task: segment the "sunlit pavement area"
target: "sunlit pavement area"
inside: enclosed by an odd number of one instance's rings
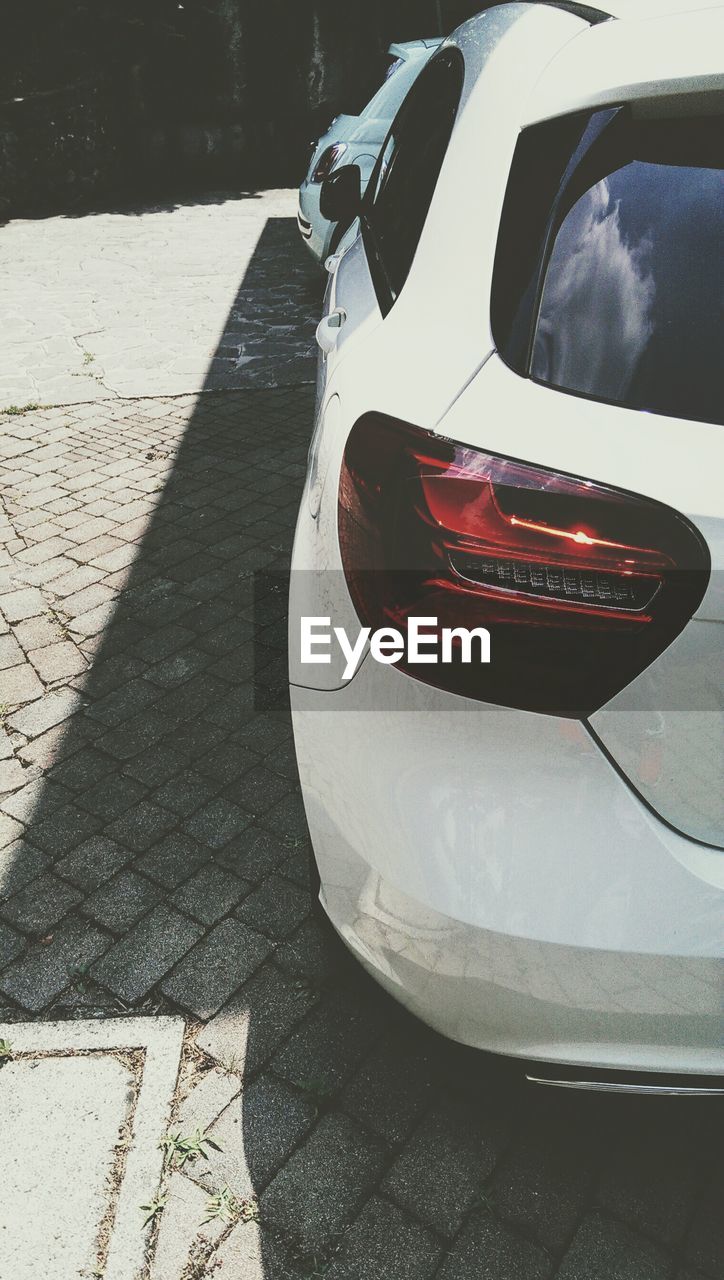
[[[0,1114],[14,1141],[3,1174],[13,1221],[27,1209],[24,1253],[15,1230],[12,1276],[101,1274],[113,1280],[201,1280],[218,1274],[240,1280],[428,1280],[719,1280],[724,1272],[722,1125],[714,1103],[598,1097],[526,1088],[507,1067],[442,1042],[402,1012],[331,944],[310,913],[307,837],[285,696],[286,602],[278,581],[288,562],[313,413],[313,333],[323,282],[297,238],[292,192],[10,225],[0,236],[5,258],[1,394],[14,411],[0,416],[0,1018],[10,1060],[0,1068]],[[40,1143],[84,1191],[58,1221],[86,1221],[70,1252],[38,1255],[37,1204],[56,1214],[64,1185],[54,1164],[43,1181]],[[180,1065],[175,1092],[159,1090],[149,1123],[136,1120],[150,1055],[138,1017]],[[114,1022],[100,1048],[92,1033],[108,1019],[129,1019],[125,1037]],[[161,1185],[159,1139],[173,1132]],[[11,1227],[0,1211],[0,1259]],[[69,1095],[82,1074],[85,1109]],[[138,1272],[133,1230],[146,1260]]]

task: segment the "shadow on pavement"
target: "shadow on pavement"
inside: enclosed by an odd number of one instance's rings
[[[56,734],[53,762],[17,853],[17,872],[32,871],[9,914],[28,940],[27,951],[0,974],[0,986],[25,1012],[72,1016],[129,1009],[181,1008],[198,1034],[183,1075],[183,1119],[187,1129],[210,1130],[222,1149],[186,1168],[193,1195],[173,1230],[196,1237],[207,1195],[228,1186],[241,1204],[260,1197],[259,1220],[204,1228],[194,1245],[198,1277],[218,1242],[225,1275],[273,1278],[326,1275],[327,1280],[422,1280],[426,1277],[542,1280],[559,1267],[567,1279],[669,1276],[686,1259],[711,1277],[717,1259],[712,1194],[716,1130],[712,1108],[526,1089],[511,1066],[442,1042],[391,1002],[340,951],[310,913],[307,831],[297,781],[286,691],[286,601],[274,578],[287,568],[312,421],[313,388],[302,386],[200,395],[189,410],[170,398],[131,404],[108,437],[122,476],[150,461],[167,464],[152,516],[110,573],[124,587],[106,619],[88,676],[73,682],[84,703]],[[291,309],[318,301],[321,282],[301,256],[292,221],[268,222],[235,303],[240,331],[248,332],[249,300],[263,286],[268,300],[264,324],[282,357]],[[288,356],[312,379],[314,365],[295,348]],[[99,437],[109,429],[98,409]]]

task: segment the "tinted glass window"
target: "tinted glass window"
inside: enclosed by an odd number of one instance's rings
[[[507,300],[508,316],[502,323],[503,351],[519,371],[554,387],[642,410],[707,421],[724,421],[724,130],[722,117],[687,119],[636,120],[625,110],[595,114],[582,132],[577,125],[578,148],[540,225],[525,227],[525,219],[518,218],[519,227],[538,248],[533,274],[517,284],[517,311]],[[505,265],[496,261],[496,290],[504,286]],[[551,141],[561,139],[559,125],[549,132]],[[546,125],[538,140],[545,156]]]
[[[396,117],[371,178],[366,197],[363,224],[371,255],[379,265],[383,308],[394,302],[405,282],[422,232],[453,127],[463,83],[462,59],[457,51],[449,50],[437,55],[422,71]]]

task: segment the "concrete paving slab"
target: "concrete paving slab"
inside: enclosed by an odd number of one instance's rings
[[[3,1135],[3,1193],[0,1199],[0,1253],[13,1280],[36,1280],[39,1275],[72,1276],[91,1273],[99,1267],[100,1238],[105,1217],[112,1211],[113,1191],[112,1174],[119,1135],[133,1112],[134,1072],[115,1056],[44,1057],[23,1057],[5,1066],[0,1077],[0,1129]]]
[[[15,1280],[36,1280],[39,1275],[69,1278],[103,1268],[104,1280],[136,1280],[143,1270],[150,1231],[140,1207],[157,1195],[163,1168],[163,1154],[157,1143],[168,1129],[184,1034],[184,1019],[170,1017],[65,1022],[0,1024],[0,1039],[10,1040],[15,1058],[0,1072],[0,1127],[5,1155],[3,1195],[0,1202],[0,1254]]]

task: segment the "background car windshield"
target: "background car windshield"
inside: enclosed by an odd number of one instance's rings
[[[578,164],[570,166],[548,225],[538,296],[537,314],[533,313],[528,375],[548,385],[641,410],[720,423],[724,413],[724,117],[635,121],[622,111],[597,136]]]

